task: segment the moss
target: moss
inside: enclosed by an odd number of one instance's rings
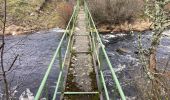
[[[68,92],[80,92],[84,91],[82,90],[78,87],[76,86],[78,86],[76,82],[72,81],[74,80],[74,76],[71,71],[70,69],[74,70],[74,66],[72,66],[73,62],[71,61],[69,66],[67,78],[66,83],[67,88],[66,86],[65,91]],[[81,97],[81,100],[88,100],[86,99],[93,100],[100,100],[100,98],[99,94],[91,94],[93,95],[87,94],[89,95],[64,95],[64,96],[63,100],[69,100],[67,99],[72,100],[79,100]],[[93,72],[89,73],[91,74],[89,75],[92,80],[92,86],[91,86],[93,91],[96,92],[94,91],[98,91],[98,88],[96,82],[97,84],[95,71],[93,68]],[[73,57],[76,57],[76,53],[74,52],[73,51],[71,56]],[[90,54],[91,56],[91,53]]]
[[[94,95],[95,94],[91,95],[65,95],[64,99],[62,100],[80,100],[81,97],[81,100],[100,100],[99,95],[98,94]]]
[[[96,82],[97,84],[96,75],[94,71],[91,73],[90,72],[90,76],[92,80],[92,86],[90,87],[92,87],[94,91],[98,91],[98,88]]]

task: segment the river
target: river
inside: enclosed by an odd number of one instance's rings
[[[25,100],[22,98],[26,97],[31,99],[35,95],[38,88],[52,57],[59,42],[62,36],[63,30],[56,28],[46,31],[42,31],[31,34],[26,35],[22,35],[6,36],[5,41],[6,41],[5,54],[5,66],[9,66],[14,57],[19,53],[19,58],[15,64],[12,72],[8,76],[11,81],[11,89],[15,90],[14,95],[16,99],[20,98],[20,100]],[[138,90],[134,85],[132,81],[134,77],[132,76],[139,73],[134,70],[139,69],[138,46],[137,35],[137,31],[132,35],[128,35],[124,33],[113,34],[113,33],[106,34],[102,34],[101,36],[106,48],[106,50],[109,56],[113,66],[117,74],[126,95],[130,100],[137,100]],[[166,31],[161,40],[161,42],[157,52],[158,64],[159,67],[165,66],[165,62],[167,61],[170,54],[170,39],[169,35],[167,35],[170,31]],[[57,66],[58,62],[56,60],[51,73],[49,77],[48,84],[50,84],[49,89],[54,90],[55,81],[57,78],[59,68]],[[153,34],[149,31],[142,33],[142,42],[145,48],[149,47],[150,39]],[[108,87],[113,87],[114,83],[111,79],[110,73],[107,68],[103,71],[106,78],[106,82]],[[113,96],[114,88],[109,88],[111,96]],[[2,87],[0,87],[0,90],[2,90]]]

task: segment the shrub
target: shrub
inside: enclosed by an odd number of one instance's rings
[[[67,24],[69,21],[73,11],[73,5],[71,3],[65,2],[61,2],[58,6],[57,11],[59,15],[60,19],[62,23],[62,25],[67,25]]]
[[[105,22],[109,22],[114,24],[118,24],[122,23],[126,21],[134,21],[132,20],[140,16],[143,6],[142,7],[143,3],[142,0],[92,0],[94,1],[90,0],[88,2],[88,3],[92,14],[96,22],[102,23]]]

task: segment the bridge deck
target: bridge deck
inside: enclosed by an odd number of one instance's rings
[[[90,35],[86,27],[85,18],[85,13],[83,9],[80,9],[80,11],[78,15],[77,26],[77,27],[73,36],[73,46],[71,54],[70,64],[68,70],[67,78],[65,88],[65,92],[98,92],[97,82],[96,78],[95,69],[93,62],[93,58],[91,52],[90,53],[91,49]],[[63,100],[99,100],[99,94],[82,94],[66,95],[66,93],[62,99]]]
[[[80,9],[80,4],[79,0],[77,0],[77,5],[76,5],[70,20],[58,46],[54,54],[42,81],[35,97],[35,100],[39,100],[43,94],[48,93],[48,89],[45,87],[49,85],[47,83],[50,73],[52,69],[55,64],[56,60],[59,61],[59,65],[60,69],[58,76],[58,79],[56,80],[56,84],[52,99],[49,100],[58,100],[60,95],[60,100],[110,100],[109,93],[105,80],[103,69],[104,65],[106,65],[111,73],[112,79],[115,83],[115,85],[119,93],[122,100],[126,100],[126,98],[124,94],[122,89],[115,72],[112,66],[106,51],[96,27],[87,4],[84,0],[84,4],[83,8],[85,9]],[[65,50],[63,52],[65,51],[64,56],[62,55],[63,45],[65,45],[65,39],[67,39],[68,40],[67,45],[67,49]],[[101,63],[105,60],[104,64]],[[67,37],[68,35],[66,34],[71,34]],[[66,73],[66,71],[67,67],[68,69]],[[78,13],[78,18],[77,16]]]

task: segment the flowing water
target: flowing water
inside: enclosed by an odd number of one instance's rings
[[[20,99],[21,100],[26,97],[30,99],[28,100],[32,100],[33,96],[36,92],[44,75],[50,61],[61,38],[62,34],[62,29],[52,29],[48,31],[37,32],[37,33],[26,35],[21,35],[7,36],[5,40],[6,40],[5,59],[5,64],[6,66],[10,65],[13,58],[19,53],[19,58],[15,64],[12,73],[10,73],[8,77],[12,80],[12,88],[15,92],[16,100]],[[116,73],[117,73],[119,79],[126,95],[130,100],[136,99],[136,95],[138,95],[136,87],[133,85],[131,85],[131,79],[134,77],[131,75],[138,73],[134,71],[139,68],[138,49],[137,32],[133,35],[128,35],[123,33],[115,34],[108,34],[101,35],[103,41],[105,45],[106,49]],[[160,68],[164,68],[165,64],[167,61],[170,54],[170,40],[169,31],[166,31],[161,40],[161,43],[158,49],[157,57],[159,62],[158,65]],[[54,65],[48,80],[48,90],[54,90],[55,81],[57,77],[59,69],[57,65],[59,61],[56,61]],[[116,91],[111,87],[115,84],[111,79],[110,72],[106,68],[104,72],[106,78],[107,86],[110,87],[110,93],[113,97]],[[145,48],[149,47],[149,44],[151,40],[152,32],[144,32],[142,36],[142,42]],[[2,86],[0,88],[2,91]]]
[[[115,70],[116,74],[117,74],[122,87],[125,93],[125,94],[129,100],[139,100],[140,97],[138,96],[140,93],[138,90],[134,81],[134,78],[140,75],[140,64],[138,52],[138,33],[135,33],[130,35],[123,33],[119,33],[117,34],[108,34],[102,35],[103,41],[105,43],[106,49],[110,58],[110,60]],[[162,36],[160,44],[158,48],[157,55],[158,67],[160,70],[164,70],[167,62],[170,55],[170,31],[165,31]],[[147,49],[146,48],[150,47],[151,38],[152,36],[152,32],[148,31],[142,33],[142,40],[143,48]],[[113,88],[114,83],[111,79],[111,75],[109,71],[110,70],[105,69],[105,74],[107,81],[107,86],[110,87],[110,95],[116,94]],[[169,67],[170,69],[170,64],[167,68],[167,71]],[[114,100],[117,98],[113,98]]]
[[[14,94],[17,98],[16,100],[20,97],[20,99],[26,96],[27,94],[29,99],[32,100],[32,92],[35,96],[35,94],[46,71],[53,55],[58,45],[62,35],[63,31],[63,30],[57,28],[47,31],[43,31],[31,34],[26,35],[22,35],[6,36],[5,41],[6,39],[5,56],[5,65],[8,66],[10,65],[14,57],[19,53],[19,57],[14,66],[8,77],[14,81],[8,82],[12,84],[12,89],[15,90],[15,94]],[[48,86],[49,90],[54,89],[53,85],[55,85],[55,83],[54,83],[57,78],[58,71],[59,69],[57,65],[59,61],[55,61],[55,63],[53,67],[49,77],[48,82],[51,86]],[[0,87],[1,91],[3,87]]]

